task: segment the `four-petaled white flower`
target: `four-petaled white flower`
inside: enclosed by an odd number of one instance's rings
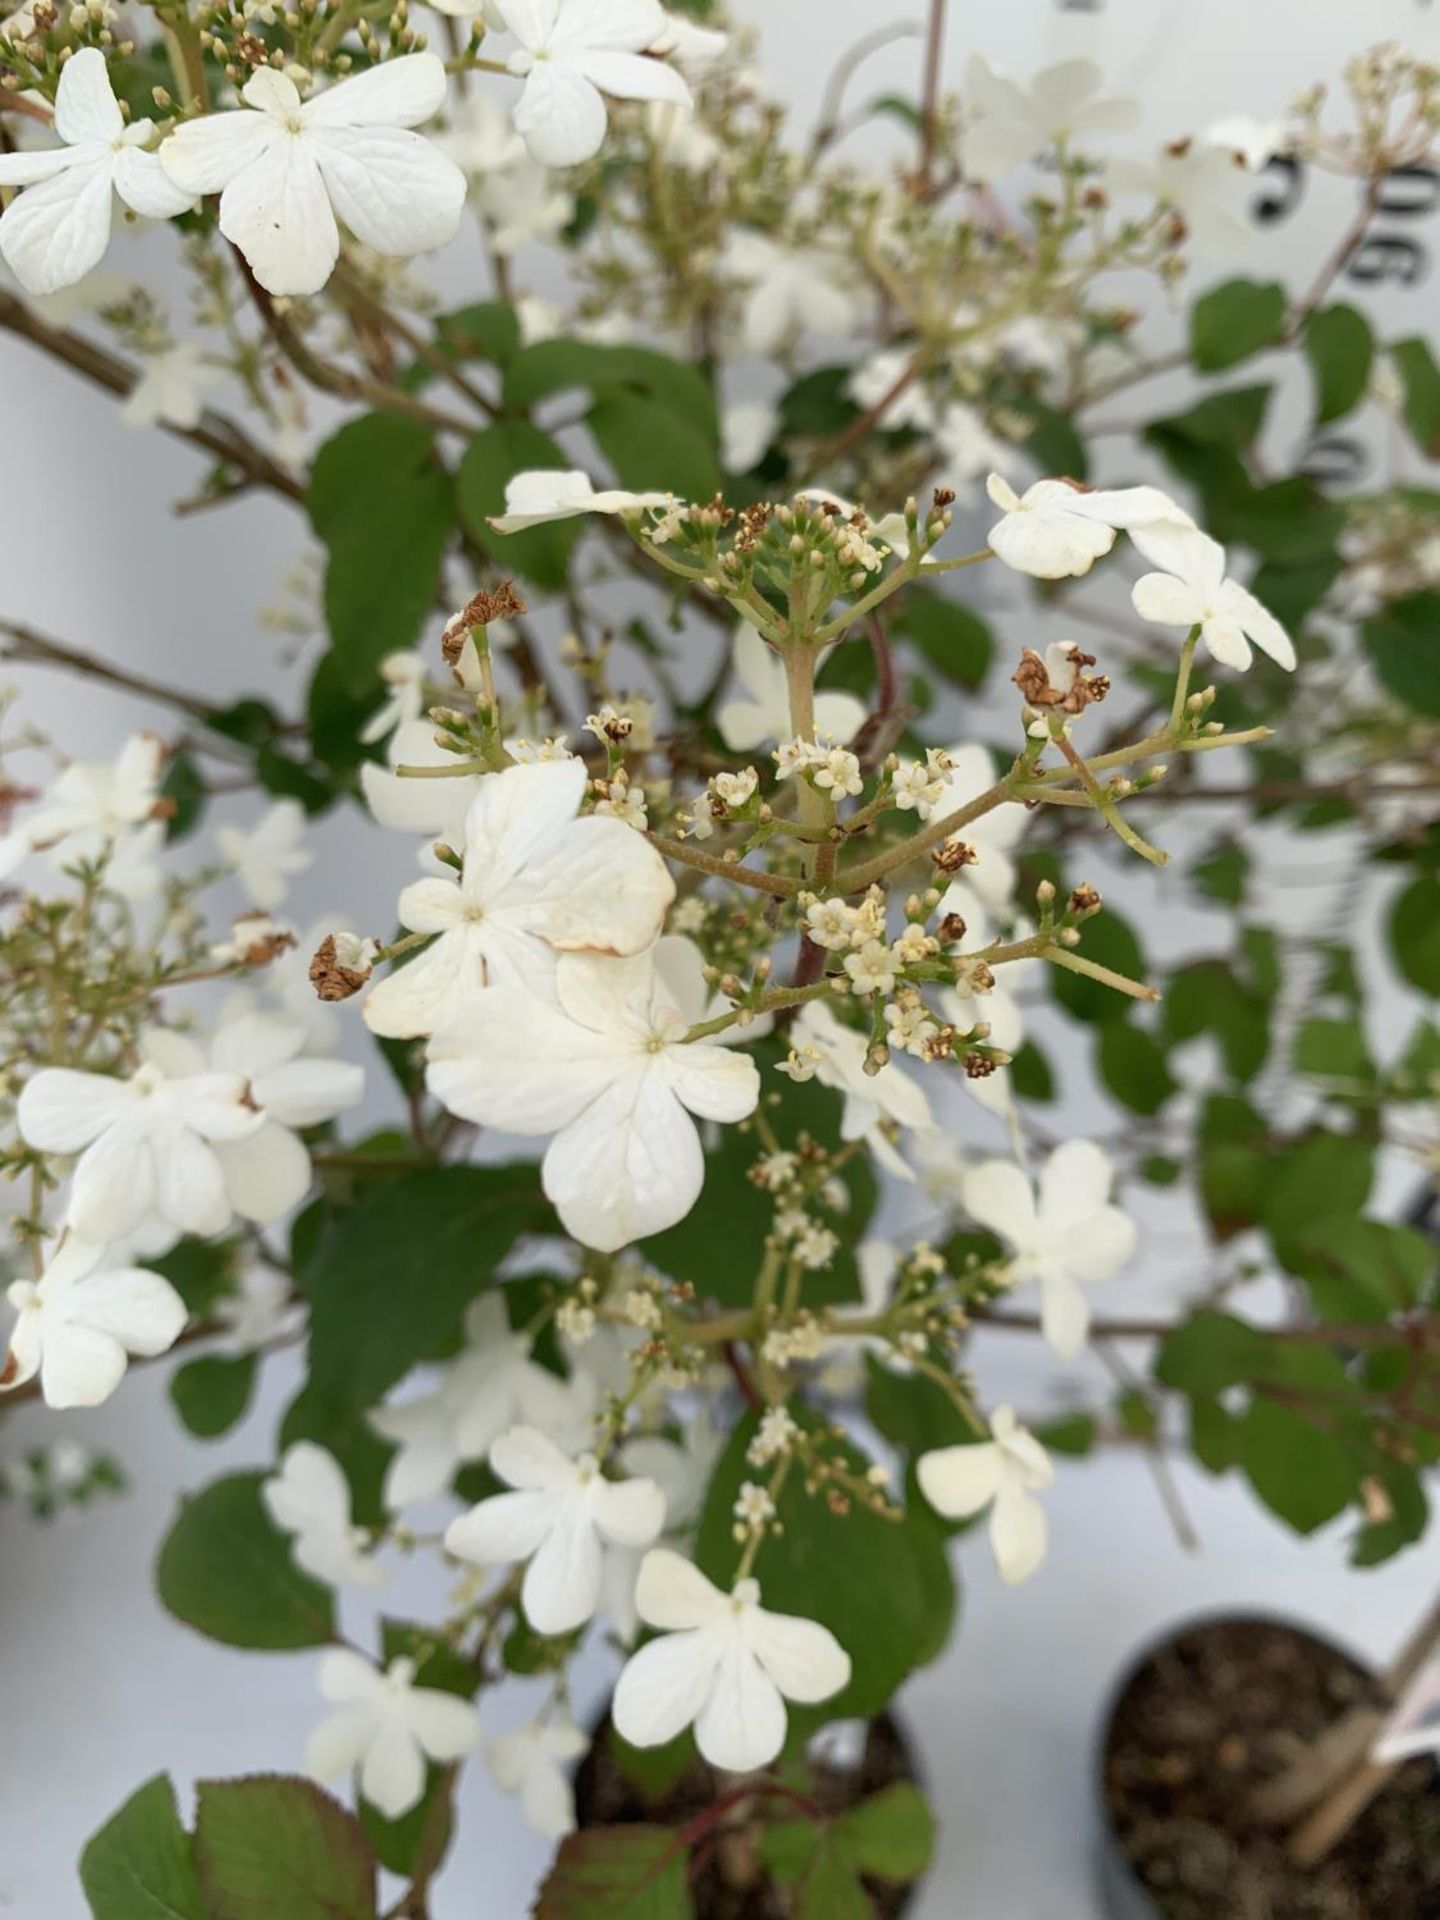
[[[661,492],[635,493],[619,490],[596,490],[588,476],[580,470],[530,470],[515,475],[506,486],[506,514],[490,519],[490,525],[501,534],[514,533],[539,525],[593,513],[620,515],[669,505],[673,496]]]
[[[721,259],[721,269],[745,289],[741,337],[746,352],[769,360],[803,336],[850,337],[861,315],[862,299],[845,281],[846,265],[838,256],[813,248],[792,249],[759,231],[740,228],[733,233]]]
[[[1158,526],[1134,530],[1132,540],[1145,558],[1162,570],[1144,575],[1135,584],[1131,598],[1138,614],[1159,624],[1183,628],[1197,627],[1209,654],[1222,663],[1243,672],[1252,662],[1251,642],[1286,670],[1294,670],[1297,661],[1291,640],[1279,621],[1245,588],[1225,573],[1225,548],[1201,531]]]
[[[1042,1331],[1061,1358],[1073,1358],[1084,1345],[1091,1311],[1081,1286],[1111,1280],[1133,1255],[1137,1240],[1136,1226],[1124,1212],[1108,1202],[1114,1173],[1106,1153],[1092,1142],[1072,1139],[1054,1150],[1039,1175],[1038,1198],[1027,1175],[1010,1162],[991,1160],[969,1170],[962,1179],[965,1208],[972,1218],[1007,1241],[1013,1249],[1011,1268],[1014,1284],[1038,1283],[1041,1291]]]
[[[421,720],[425,703],[426,662],[422,653],[416,649],[390,653],[380,662],[379,673],[388,691],[387,698],[360,730],[359,739],[367,745],[386,740],[402,726],[412,726]]]
[[[131,735],[113,763],[73,762],[52,782],[43,804],[0,839],[0,876],[7,875],[32,852],[44,849],[58,866],[107,861],[107,882],[130,898],[141,898],[159,888],[159,872],[154,859],[164,838],[164,823],[156,819],[167,757],[164,743],[152,734]]]
[[[479,1738],[479,1719],[472,1703],[448,1691],[414,1686],[416,1665],[410,1658],[395,1659],[384,1672],[349,1648],[328,1649],[319,1662],[320,1692],[339,1709],[316,1726],[307,1743],[305,1765],[310,1775],[326,1783],[358,1768],[361,1795],[387,1817],[396,1820],[419,1803],[425,1790],[427,1759],[443,1765],[458,1761],[474,1748]]]
[[[990,1424],[991,1441],[972,1445],[956,1445],[922,1454],[916,1463],[917,1481],[930,1504],[948,1520],[967,1519],[990,1507],[989,1537],[998,1572],[1007,1584],[1021,1583],[1041,1565],[1048,1545],[1048,1522],[1043,1507],[1033,1495],[1053,1484],[1054,1472],[1049,1456],[1031,1433],[1018,1423],[1011,1407],[997,1407]]]
[[[19,1316],[10,1337],[8,1357],[0,1368],[0,1385],[13,1388],[39,1375],[43,1398],[53,1408],[92,1407],[106,1400],[119,1385],[131,1354],[152,1358],[167,1351],[185,1326],[188,1312],[177,1291],[162,1276],[140,1268],[107,1265],[105,1249],[66,1234],[37,1281],[16,1280],[6,1294]]]
[[[731,700],[721,705],[715,718],[722,736],[732,751],[747,753],[763,745],[788,738],[793,733],[784,663],[750,623],[742,623],[737,629],[733,645],[733,666],[748,698]],[[814,699],[815,733],[846,747],[859,731],[868,712],[864,701],[850,692],[818,690]]]
[[[186,430],[199,424],[209,394],[228,379],[225,369],[208,359],[196,343],[186,341],[152,356],[145,362],[139,378],[118,413],[124,424],[143,428],[160,422]]]
[[[485,1759],[494,1781],[503,1793],[518,1794],[527,1827],[546,1839],[559,1840],[575,1828],[574,1794],[568,1767],[589,1747],[588,1737],[565,1716],[531,1723],[515,1732],[495,1738],[486,1748]]]
[[[219,231],[241,251],[260,285],[274,295],[313,295],[327,282],[341,250],[336,215],[362,244],[383,255],[406,257],[445,246],[457,233],[466,194],[465,176],[432,143],[411,129],[437,113],[447,93],[444,65],[434,54],[422,52],[393,59],[334,85],[303,102],[293,80],[269,67],[260,67],[241,89],[244,106],[182,123],[163,144],[159,158],[171,180],[188,195],[220,194]]]
[[[242,829],[227,825],[217,827],[215,837],[219,854],[235,873],[252,903],[271,912],[287,898],[291,878],[310,867],[316,857],[314,850],[304,845],[306,817],[299,800],[287,798],[278,800],[252,828]]]
[[[677,1223],[696,1203],[704,1182],[704,1154],[693,1116],[732,1123],[748,1116],[758,1103],[761,1082],[753,1059],[706,1038],[686,1044],[687,1028],[703,1020],[708,993],[691,943],[674,937],[630,959],[563,953],[556,966],[554,1004],[519,986],[495,986],[478,995],[431,1040],[427,1080],[432,1093],[459,1117],[521,1135],[553,1134],[542,1165],[542,1184],[567,1231],[586,1246],[608,1253]]]
[[[964,136],[963,151],[966,173],[973,179],[990,180],[1061,142],[1071,146],[1094,138],[1133,130],[1140,123],[1141,109],[1138,100],[1096,98],[1105,76],[1095,61],[1083,57],[1058,63],[1036,73],[1027,89],[995,73],[982,56],[972,54],[966,73],[965,101],[974,118]]]
[[[55,101],[54,127],[64,145],[0,154],[0,185],[27,188],[0,216],[0,251],[27,293],[47,296],[80,280],[101,260],[110,239],[114,196],[139,215],[165,219],[191,208],[194,196],[168,179],[157,154],[146,149],[154,124],[146,118],[126,124],[109,80],[104,53],[94,47],[75,51],[61,70]]]
[[[65,1068],[43,1068],[21,1089],[16,1120],[25,1142],[41,1152],[79,1156],[73,1174],[67,1221],[83,1239],[107,1244],[132,1234],[154,1216],[177,1234],[211,1235],[224,1229],[233,1213],[217,1146],[246,1140],[265,1125],[265,1115],[252,1103],[244,1074],[197,1071],[196,1049],[174,1033],[152,1029],[140,1037],[141,1066],[128,1079]]]
[[[250,1103],[260,1110],[263,1124],[240,1139],[216,1142],[215,1152],[222,1169],[227,1197],[236,1214],[260,1224],[269,1224],[290,1212],[304,1197],[311,1183],[310,1157],[298,1132],[329,1120],[359,1104],[364,1092],[364,1069],[347,1061],[313,1056],[306,1051],[307,1029],[298,1021],[256,1010],[238,994],[224,1011],[206,1056],[192,1040],[169,1034],[172,1070],[203,1074],[208,1066],[214,1073],[248,1077]]]
[[[553,1436],[574,1419],[575,1407],[569,1384],[531,1359],[532,1336],[511,1331],[502,1291],[483,1294],[468,1311],[465,1324],[467,1344],[436,1390],[371,1412],[370,1423],[398,1448],[387,1469],[384,1485],[385,1505],[393,1510],[427,1501],[443,1492],[459,1465],[483,1458],[500,1434],[516,1424],[537,1427]]]
[[[576,815],[588,783],[583,761],[572,759],[511,767],[485,780],[467,815],[462,877],[421,879],[402,891],[397,912],[405,928],[436,936],[428,947],[372,989],[364,1008],[371,1031],[392,1038],[429,1034],[462,1011],[469,996],[488,983],[525,986],[544,993],[560,950],[632,955],[653,944],[676,889],[662,858],[639,833],[615,818]]]
[[[615,1729],[635,1747],[664,1745],[693,1723],[698,1751],[713,1765],[737,1773],[766,1767],[782,1750],[787,1726],[785,1699],[808,1705],[829,1699],[850,1683],[851,1659],[828,1629],[811,1620],[764,1610],[758,1582],[744,1579],[727,1595],[680,1554],[661,1548],[646,1555],[637,1584],[637,1604],[642,1619],[665,1634],[630,1657],[617,1683],[612,1708]]]
[[[693,103],[689,88],[678,71],[647,52],[663,38],[667,21],[658,0],[496,0],[496,11],[521,46],[509,59],[509,71],[525,81],[513,120],[535,160],[549,167],[571,167],[594,157],[603,143],[608,121],[604,94],[623,99],[668,101],[686,108]]]
[[[885,1131],[885,1124],[924,1132],[935,1124],[924,1089],[892,1062],[871,1075],[865,1071],[868,1049],[864,1035],[841,1022],[826,1003],[812,1000],[803,1006],[791,1032],[795,1046],[803,1055],[810,1048],[816,1056],[815,1073],[820,1082],[845,1094],[841,1120],[841,1137],[847,1141],[865,1139],[875,1157],[888,1171],[908,1181],[915,1177]]]
[[[987,543],[1004,564],[1038,579],[1056,579],[1083,575],[1113,546],[1117,530],[1131,531],[1157,522],[1192,528],[1192,519],[1162,491],[1146,486],[1116,490],[1090,490],[1063,479],[1041,479],[1019,496],[999,474],[989,476],[986,493],[1004,515],[990,530]]]
[[[640,1548],[656,1539],[665,1521],[665,1497],[656,1483],[643,1478],[607,1480],[593,1454],[571,1458],[539,1430],[521,1426],[502,1435],[490,1450],[490,1466],[514,1491],[490,1497],[450,1524],[444,1537],[447,1551],[483,1566],[527,1561],[521,1595],[526,1618],[537,1633],[548,1636],[572,1632],[594,1616],[601,1599],[605,1545]]]
[[[313,1442],[299,1441],[288,1448],[282,1459],[279,1472],[262,1483],[261,1497],[274,1524],[292,1537],[291,1550],[297,1567],[328,1585],[375,1588],[387,1582],[390,1571],[375,1559],[369,1531],[353,1524],[349,1483],[334,1456]]]

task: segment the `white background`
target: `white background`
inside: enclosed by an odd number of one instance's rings
[[[1000,1589],[978,1536],[961,1547],[964,1626],[947,1658],[909,1687],[903,1706],[923,1750],[943,1833],[938,1867],[918,1910],[923,1920],[1091,1920],[1091,1748],[1097,1714],[1114,1677],[1144,1638],[1197,1608],[1242,1603],[1276,1606],[1324,1626],[1377,1658],[1391,1651],[1434,1588],[1435,1552],[1429,1544],[1378,1573],[1349,1574],[1339,1533],[1301,1546],[1264,1517],[1243,1487],[1180,1469],[1182,1495],[1203,1540],[1198,1554],[1178,1546],[1139,1456],[1064,1466],[1051,1506],[1055,1539],[1045,1572],[1016,1593]],[[209,1449],[185,1437],[164,1399],[164,1367],[141,1371],[112,1404],[84,1421],[23,1410],[0,1431],[4,1456],[68,1432],[122,1456],[136,1491],[79,1522],[40,1529],[9,1505],[0,1512],[0,1910],[30,1920],[84,1915],[71,1864],[84,1839],[143,1778],[169,1769],[186,1792],[196,1777],[296,1766],[316,1709],[311,1656],[249,1657],[215,1647],[168,1622],[150,1593],[150,1563],[178,1497],[229,1467],[269,1462],[275,1419],[294,1383],[280,1362],[246,1425]],[[146,672],[217,695],[296,684],[282,646],[256,623],[304,547],[293,516],[265,499],[179,521],[155,504],[185,496],[200,477],[195,457],[159,435],[127,433],[102,398],[10,340],[0,343],[5,485],[0,498],[0,611]],[[1137,91],[1146,102],[1146,141],[1173,136],[1234,112],[1275,115],[1299,84],[1330,72],[1366,39],[1392,34],[1440,56],[1438,12],[1419,0],[1204,0],[1109,0],[1092,12],[1012,0],[1005,7],[956,6],[946,72],[957,82],[970,45],[1016,76],[1075,51],[1095,50],[1118,91]],[[437,1920],[519,1920],[544,1854],[475,1767],[461,1789],[460,1839],[435,1904]],[[737,13],[764,23],[764,68],[806,119],[836,51],[861,32],[906,10],[852,0],[741,0]],[[315,909],[341,904],[356,924],[384,924],[408,857],[337,822],[322,831],[323,866],[305,892]],[[144,710],[50,675],[22,677],[33,706],[78,752],[107,753]],[[1147,1203],[1144,1253],[1107,1303],[1121,1311],[1174,1296],[1203,1256],[1191,1224]],[[1064,1397],[1042,1355],[993,1335],[974,1356],[988,1392],[1035,1411]],[[1335,226],[1332,203],[1269,243],[1263,268],[1307,277]],[[877,58],[858,94],[912,86],[919,47],[902,45]],[[1389,300],[1380,316],[1397,333],[1434,325],[1434,278],[1414,294]],[[1203,944],[1215,926],[1169,908],[1151,944],[1172,952]],[[493,1730],[524,1716],[523,1687],[485,1708]],[[612,1668],[597,1654],[586,1669],[587,1705],[601,1698]],[[1066,1109],[1075,1127],[1097,1124],[1081,1080]]]

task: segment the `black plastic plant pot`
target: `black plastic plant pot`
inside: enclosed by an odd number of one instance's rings
[[[1287,1830],[1257,1818],[1255,1795],[1327,1729],[1353,1710],[1382,1704],[1376,1676],[1348,1651],[1294,1621],[1258,1613],[1213,1614],[1188,1621],[1148,1646],[1127,1669],[1111,1696],[1096,1750],[1098,1816],[1097,1885],[1105,1920],[1235,1920],[1250,1913],[1275,1920],[1311,1913],[1352,1920],[1440,1920],[1440,1778],[1432,1759],[1415,1759],[1401,1766],[1316,1867],[1302,1871],[1286,1851]]]
[[[592,1729],[590,1746],[578,1763],[575,1778],[576,1819],[580,1829],[643,1822],[682,1826],[737,1784],[735,1775],[719,1775],[696,1757],[686,1771],[653,1794],[624,1773],[614,1757],[608,1713]],[[815,1773],[813,1793],[825,1806],[839,1812],[898,1782],[924,1787],[914,1745],[903,1724],[887,1712],[870,1721],[842,1721],[823,1728],[809,1745],[809,1758]],[[784,1920],[791,1907],[762,1873],[755,1873],[743,1845],[707,1848],[691,1883],[696,1920]],[[900,1920],[912,1911],[924,1879],[903,1886],[866,1882],[876,1920]]]

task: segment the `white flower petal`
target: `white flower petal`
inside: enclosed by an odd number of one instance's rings
[[[575,1119],[613,1080],[623,1066],[613,1041],[580,1027],[555,1008],[519,987],[497,984],[476,996],[435,1035],[430,1046],[426,1085],[449,1110],[477,1123],[521,1134],[551,1133]]]
[[[670,1548],[656,1548],[644,1556],[637,1582],[636,1605],[641,1618],[650,1626],[670,1631],[713,1626],[725,1620],[731,1610],[729,1600],[692,1562]]]
[[[326,89],[306,103],[301,112],[306,131],[319,127],[372,128],[405,128],[417,126],[437,113],[445,101],[447,82],[443,63],[434,53],[420,52],[384,62]]]
[[[308,295],[319,291],[329,277],[339,253],[339,235],[327,190],[309,143],[295,138],[273,139],[228,182],[220,198],[219,223],[222,234],[240,249],[260,285],[273,295]],[[173,165],[166,169],[177,179]]]
[[[694,1122],[661,1075],[640,1065],[618,1079],[554,1137],[542,1162],[542,1184],[567,1230],[584,1245],[608,1253],[675,1224],[695,1205],[704,1183],[704,1155]]]
[[[213,1151],[220,1165],[228,1203],[240,1217],[265,1225],[284,1217],[304,1199],[312,1180],[311,1160],[304,1145],[289,1128],[272,1121],[245,1140],[220,1144]]]
[[[1096,1211],[1108,1198],[1114,1177],[1112,1164],[1103,1150],[1091,1140],[1075,1139],[1064,1142],[1052,1152],[1040,1174],[1038,1183],[1040,1213],[1047,1227],[1064,1228],[1078,1225]]]
[[[1084,1347],[1091,1317],[1089,1302],[1074,1278],[1067,1272],[1053,1272],[1043,1276],[1041,1284],[1041,1319],[1043,1335],[1055,1353],[1063,1360],[1073,1360]]]
[[[359,1784],[362,1796],[388,1818],[397,1819],[417,1805],[423,1796],[426,1774],[424,1758],[417,1740],[403,1725],[393,1721],[378,1729],[372,1738],[361,1763]]]
[[[25,291],[38,296],[54,293],[79,281],[100,263],[109,242],[112,214],[112,169],[108,155],[91,160],[87,153],[39,184],[28,187],[0,216],[0,250]]]
[[[308,131],[304,144],[314,156],[336,214],[362,243],[385,256],[408,256],[446,246],[457,234],[466,196],[465,175],[426,138],[403,128],[365,125],[359,129],[328,125]],[[380,66],[361,78],[377,77],[388,69]]]
[[[850,1657],[832,1633],[820,1623],[803,1617],[770,1612],[757,1605],[745,1618],[745,1639],[764,1671],[787,1699],[808,1705],[829,1699],[849,1684],[852,1668]]]
[[[80,1152],[134,1108],[134,1095],[126,1082],[111,1077],[63,1068],[44,1068],[33,1076],[21,1091],[17,1106],[17,1124],[26,1143],[44,1152],[71,1154]]]
[[[787,1722],[781,1694],[752,1654],[737,1640],[724,1647],[709,1698],[695,1722],[696,1743],[701,1754],[713,1765],[733,1772],[748,1772],[768,1765],[783,1748]]]
[[[551,1525],[526,1570],[520,1595],[527,1619],[537,1633],[548,1636],[570,1632],[593,1617],[600,1599],[603,1566],[601,1544],[589,1512],[577,1503],[568,1503],[558,1508],[551,1506]]]
[[[638,1548],[649,1546],[659,1535],[666,1522],[666,1500],[660,1486],[650,1479],[636,1477],[623,1481],[605,1483],[595,1502],[595,1524],[603,1538],[619,1546]]]
[[[283,137],[267,114],[239,109],[209,115],[182,123],[163,143],[157,153],[162,167],[178,190],[195,197],[222,192],[242,170],[261,160]]]
[[[481,1566],[509,1564],[527,1559],[537,1550],[546,1535],[553,1513],[553,1503],[547,1495],[535,1492],[514,1492],[494,1496],[481,1502],[447,1526],[444,1544],[448,1552]]]
[[[646,1645],[628,1660],[616,1684],[611,1705],[613,1723],[620,1736],[634,1746],[644,1748],[667,1744],[696,1719],[710,1697],[726,1642],[718,1635],[703,1631],[676,1632]]]
[[[121,147],[115,157],[113,180],[115,190],[125,204],[142,217],[166,219],[191,209],[195,203],[193,195],[178,187],[165,170],[157,153],[132,144]]]
[[[1033,1236],[1036,1217],[1034,1195],[1029,1181],[1019,1168],[1008,1162],[992,1160],[966,1170],[962,1176],[962,1194],[966,1211],[981,1225],[1013,1242]]]
[[[121,138],[126,126],[109,79],[106,58],[98,48],[90,47],[75,51],[62,68],[55,98],[54,125],[56,134],[69,145],[98,144],[110,145]]]
[[[1042,1505],[1017,1482],[1008,1479],[997,1492],[989,1528],[990,1543],[1001,1579],[1008,1584],[1018,1584],[1036,1571],[1044,1559],[1048,1545],[1048,1520]]]
[[[418,1687],[411,1691],[406,1702],[406,1718],[423,1751],[435,1762],[446,1764],[462,1759],[478,1742],[479,1722],[476,1710],[470,1701],[439,1689]]]
[[[534,159],[547,167],[562,168],[577,165],[593,157],[602,147],[608,122],[604,99],[589,79],[573,68],[543,61],[531,70],[513,114],[514,124]]]
[[[996,1497],[1004,1475],[1004,1464],[1000,1448],[993,1443],[986,1442],[972,1445],[957,1445],[931,1451],[921,1455],[916,1464],[917,1479],[926,1499],[946,1519],[964,1519],[978,1513]]]

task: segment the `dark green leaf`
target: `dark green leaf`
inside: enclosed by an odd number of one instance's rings
[[[203,1782],[199,1784],[195,1844],[198,1869],[212,1920],[373,1920],[376,1913],[375,1863],[359,1820],[311,1781],[295,1777],[257,1776],[235,1780]]]
[[[686,500],[708,501],[722,488],[723,480],[715,447],[689,420],[671,410],[667,403],[642,395],[616,391],[601,394],[587,416],[588,427],[622,485],[636,492],[669,491]]]
[[[229,1431],[244,1415],[250,1403],[257,1367],[254,1353],[234,1356],[207,1355],[179,1367],[170,1379],[170,1396],[186,1428],[198,1437],[214,1439]]]
[[[1433,875],[1419,875],[1398,896],[1390,913],[1388,931],[1391,952],[1400,971],[1411,984],[1430,997],[1440,997],[1440,880]]]
[[[562,1842],[555,1862],[539,1893],[532,1920],[691,1920],[694,1912],[687,1881],[688,1853],[678,1833],[669,1827],[638,1825],[592,1828],[571,1834]]]
[[[1363,642],[1377,676],[1386,689],[1415,713],[1440,719],[1440,592],[1426,590],[1392,602],[1362,627]]]
[[[549,1218],[532,1164],[510,1166],[432,1168],[391,1180],[367,1193],[341,1220],[301,1279],[310,1301],[310,1392],[344,1406],[370,1408],[415,1364],[455,1337],[467,1306],[488,1285],[520,1233],[540,1228]]]
[[[440,342],[461,357],[478,357],[505,367],[512,361],[521,348],[521,328],[515,309],[505,302],[494,301],[471,305],[438,317],[435,325]]]
[[[1306,1237],[1322,1217],[1361,1213],[1368,1197],[1374,1174],[1374,1148],[1358,1138],[1332,1133],[1315,1133],[1293,1146],[1271,1163],[1266,1180],[1263,1219],[1280,1260],[1287,1263],[1292,1248],[1302,1248]]]
[[[1225,1313],[1203,1308],[1171,1330],[1162,1342],[1155,1360],[1155,1375],[1164,1384],[1194,1395],[1212,1396],[1234,1385],[1269,1377],[1273,1369],[1274,1342],[1261,1331]]]
[[[562,520],[502,536],[489,526],[489,518],[504,513],[507,484],[520,472],[532,470],[564,470],[572,464],[562,448],[548,436],[522,421],[501,421],[476,436],[470,443],[455,476],[459,516],[470,539],[503,569],[526,578],[547,592],[558,591],[565,584],[570,555],[585,527],[582,519]]]
[[[1148,1116],[1158,1112],[1178,1086],[1168,1068],[1164,1050],[1149,1033],[1126,1020],[1114,1020],[1103,1027],[1098,1037],[1098,1060],[1101,1076],[1110,1093],[1131,1110]]]
[[[161,1774],[140,1787],[88,1842],[80,1857],[79,1872],[93,1920],[212,1920],[201,1897],[191,1840],[179,1821],[173,1785]]]
[[[1204,372],[1221,372],[1267,347],[1278,343],[1283,336],[1287,303],[1284,289],[1278,282],[1262,283],[1236,278],[1213,289],[1197,300],[1191,312],[1191,353],[1196,366]]]
[[[1417,337],[1395,344],[1390,350],[1392,360],[1399,374],[1404,391],[1404,408],[1407,423],[1420,451],[1431,460],[1440,458],[1440,370],[1431,347],[1426,340]]]
[[[914,587],[907,591],[902,612],[892,621],[893,631],[911,640],[931,667],[947,681],[972,688],[978,687],[985,679],[993,654],[993,639],[989,626],[966,605],[929,589]]]
[[[260,1500],[261,1473],[246,1473],[224,1478],[185,1501],[162,1547],[155,1573],[161,1602],[180,1620],[224,1644],[255,1649],[296,1649],[327,1644],[334,1634],[333,1597],[329,1590],[294,1567],[289,1539],[273,1525]]]
[[[1139,940],[1127,921],[1108,909],[1084,924],[1078,955],[1140,982],[1145,980],[1145,960]],[[1094,1025],[1127,1019],[1133,1002],[1124,994],[1092,978],[1057,967],[1050,968],[1052,990],[1056,998],[1074,1018]]]
[[[1349,413],[1364,399],[1368,388],[1374,355],[1374,338],[1368,321],[1358,309],[1345,304],[1334,304],[1311,313],[1304,326],[1304,349],[1314,378],[1316,393],[1316,426],[1324,425]]]
[[[927,1872],[934,1850],[935,1820],[922,1794],[910,1783],[898,1782],[867,1799],[840,1817],[836,1828],[845,1850],[863,1873],[888,1882],[909,1883]]]
[[[1312,1533],[1342,1512],[1357,1490],[1359,1471],[1355,1455],[1338,1434],[1264,1395],[1257,1395],[1238,1425],[1239,1460],[1259,1498],[1287,1524],[1302,1534]]]
[[[714,446],[718,430],[714,395],[700,369],[645,347],[603,345],[558,338],[524,348],[507,371],[505,389],[506,405],[519,411],[555,394],[577,388],[587,389],[596,395],[626,390],[655,401]]]
[[[315,532],[328,551],[324,600],[336,674],[356,693],[371,690],[377,665],[388,653],[412,646],[434,605],[442,556],[454,524],[450,481],[435,451],[432,432],[420,423],[392,414],[371,414],[350,422],[319,450],[312,471],[307,505]]]

